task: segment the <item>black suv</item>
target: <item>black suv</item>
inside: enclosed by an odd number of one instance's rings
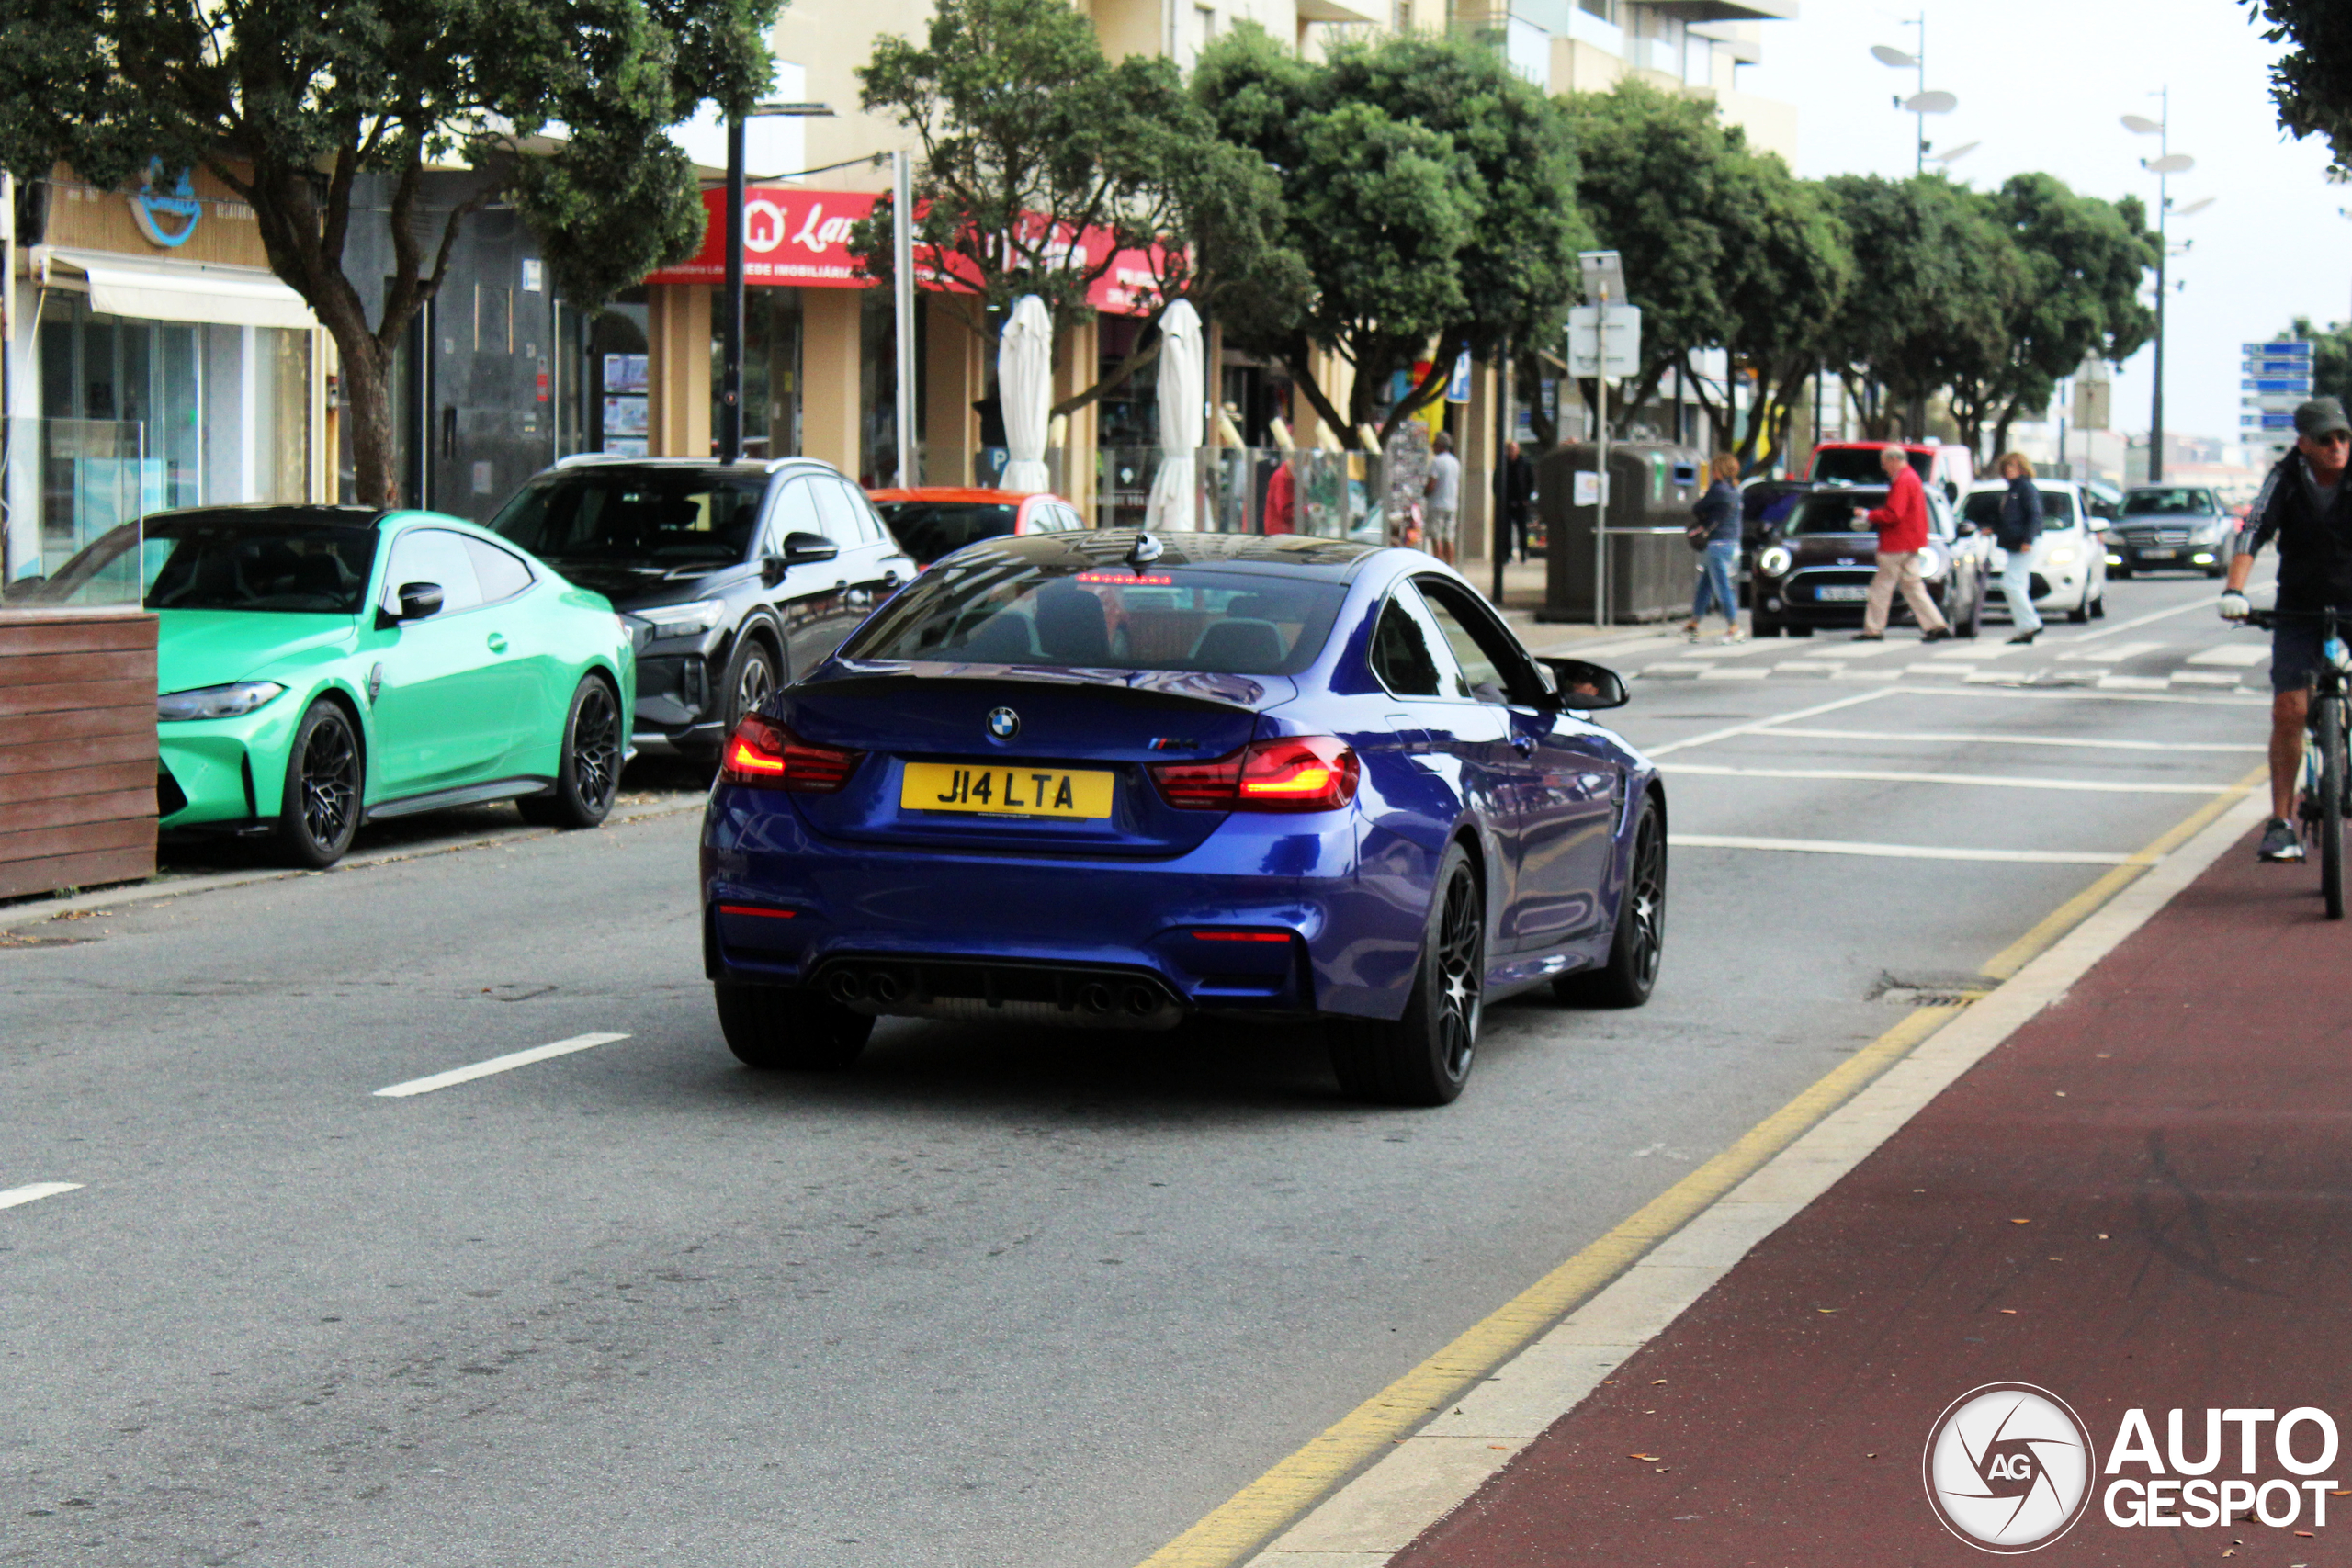
[[[816,667],[871,610],[917,571],[856,486],[823,462],[804,458],[738,462],[587,457],[568,459],[529,480],[492,520],[490,527],[548,562],[571,582],[606,595],[634,629],[638,661],[633,743],[641,751],[714,758],[736,722],[778,686]]]

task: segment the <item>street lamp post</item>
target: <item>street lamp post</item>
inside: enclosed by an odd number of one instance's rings
[[[1917,131],[1915,152],[1915,173],[1924,173],[1924,165],[1930,158],[1930,144],[1924,129],[1927,115],[1951,113],[1958,106],[1957,96],[1946,91],[1930,91],[1925,85],[1925,13],[1901,25],[1918,28],[1919,47],[1916,53],[1883,45],[1872,46],[1871,52],[1880,62],[1891,68],[1914,70],[1917,74],[1915,93],[1908,100],[1897,95],[1894,99],[1895,107],[1915,114]],[[1947,164],[1977,146],[1972,143],[1936,156],[1934,161]]]
[[[2158,243],[2155,287],[2153,381],[2147,482],[2161,482],[2163,468],[2165,344],[2165,323],[2167,289],[2166,265],[2170,252],[2166,228],[2172,201],[2168,194],[2168,176],[2193,169],[2195,160],[2188,154],[2172,154],[2168,148],[2168,85],[2152,95],[2160,98],[2160,117],[2154,120],[2136,114],[2120,117],[2123,128],[2135,134],[2159,137],[2159,156],[2153,160],[2142,159],[2142,166],[2159,178]]]
[[[727,145],[721,362],[718,437],[721,462],[739,461],[742,452],[742,344],[745,301],[743,231],[746,179],[746,124],[751,118],[831,118],[833,110],[820,103],[764,103],[754,105],[747,115],[729,115],[727,124]]]

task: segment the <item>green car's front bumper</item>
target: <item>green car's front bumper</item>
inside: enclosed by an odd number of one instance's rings
[[[288,754],[295,728],[308,705],[283,692],[254,712],[234,717],[158,723],[160,776],[158,781],[161,829],[214,825],[235,826],[274,818],[279,811]]]

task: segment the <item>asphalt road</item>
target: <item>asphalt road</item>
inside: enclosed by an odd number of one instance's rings
[[[1129,1568],[1329,1423],[1600,1234],[1900,1018],[1908,994],[1961,982],[2065,899],[2259,763],[2266,700],[2258,635],[2222,627],[2203,581],[2115,583],[2109,618],[2019,649],[1794,640],[1699,649],[1659,636],[1615,639],[1613,659],[1639,674],[1621,727],[1668,767],[1676,839],[1665,974],[1646,1010],[1595,1014],[1528,999],[1492,1011],[1471,1091],[1442,1111],[1372,1110],[1340,1100],[1314,1039],[1250,1032],[1099,1036],[889,1022],[852,1073],[808,1081],[751,1075],[719,1042],[696,952],[693,811],[656,811],[594,833],[483,835],[471,818],[376,863],[33,924],[35,907],[1,908],[0,1196],[40,1183],[80,1186],[0,1210],[0,1563],[299,1565],[985,1564]],[[387,1099],[379,1089],[590,1033],[625,1037],[428,1092]]]

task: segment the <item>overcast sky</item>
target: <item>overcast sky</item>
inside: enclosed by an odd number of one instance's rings
[[[2155,155],[2157,138],[2132,135],[2118,121],[2127,112],[2159,118],[2155,89],[2170,85],[2171,148],[2196,157],[2196,169],[2170,182],[2176,209],[2210,195],[2215,205],[2171,225],[2176,243],[2193,238],[2193,249],[2170,263],[2176,291],[2167,310],[2166,428],[2179,433],[2230,436],[2237,430],[2239,344],[2270,337],[2299,313],[2330,323],[2352,315],[2352,189],[2324,183],[2327,156],[2320,143],[2284,141],[2267,95],[2267,67],[2276,55],[2233,0],[1926,0],[1928,86],[1957,95],[1958,110],[1927,121],[1936,147],[1982,144],[1951,166],[1953,178],[1989,190],[2018,171],[2044,169],[2077,190],[2113,198],[2137,191],[2154,209],[2156,181],[2137,162]],[[1764,24],[1763,62],[1740,70],[1742,89],[1800,106],[1799,175],[1911,172],[1915,118],[1894,111],[1889,95],[1913,92],[1916,73],[1882,66],[1868,51],[1876,42],[1917,51],[1920,7],[1865,0],[1802,0],[1799,20]],[[2114,414],[2118,427],[2143,434],[2148,424],[2153,352],[2144,348],[2119,377]]]

